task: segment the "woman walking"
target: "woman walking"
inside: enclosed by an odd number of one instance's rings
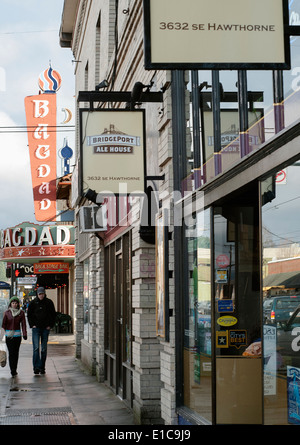
[[[24,311],[20,307],[20,300],[16,297],[12,297],[9,302],[8,309],[5,311],[2,324],[2,328],[5,330],[6,342],[9,358],[9,364],[12,377],[15,377],[17,374],[17,367],[19,355],[19,350],[23,333],[24,340],[27,340],[27,332],[25,315]]]

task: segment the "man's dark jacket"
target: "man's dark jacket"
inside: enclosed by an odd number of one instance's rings
[[[41,301],[37,296],[29,305],[27,313],[29,326],[31,327],[35,326],[38,328],[44,329],[48,327],[52,328],[55,323],[56,313],[54,305],[52,301],[45,296]]]

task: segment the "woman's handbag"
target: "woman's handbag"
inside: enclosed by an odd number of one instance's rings
[[[1,367],[5,367],[6,366],[7,358],[6,346],[4,342],[0,342],[0,365]]]

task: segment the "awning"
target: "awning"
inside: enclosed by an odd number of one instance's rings
[[[10,289],[10,284],[6,283],[8,282],[0,281],[0,290],[3,289]]]
[[[263,281],[263,287],[271,287],[282,286],[286,288],[300,288],[300,271],[296,272],[287,272],[275,274],[268,275]]]

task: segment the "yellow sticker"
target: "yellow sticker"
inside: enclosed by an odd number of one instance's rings
[[[216,331],[216,347],[219,348],[228,348],[228,333],[229,331],[225,330],[227,331]]]
[[[236,324],[238,320],[235,317],[231,316],[222,316],[217,319],[217,323],[222,326],[229,327],[227,326],[232,326]]]

